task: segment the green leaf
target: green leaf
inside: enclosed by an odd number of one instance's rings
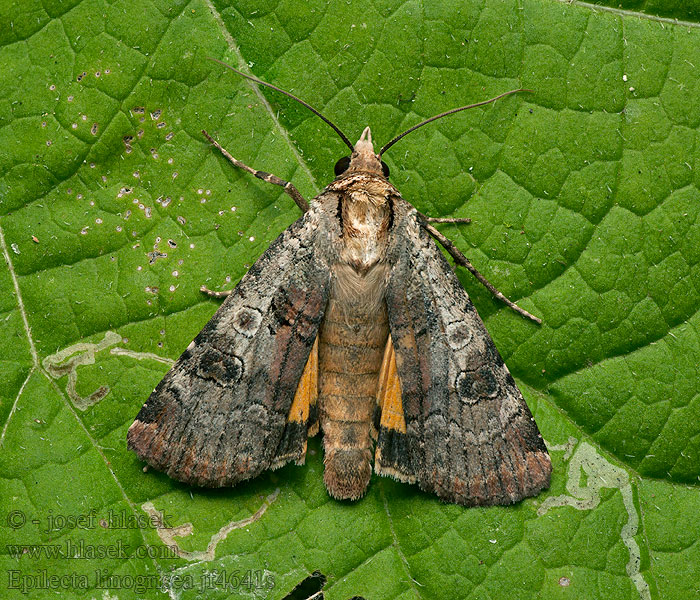
[[[683,19],[697,23],[700,19],[700,5],[695,2],[686,2],[682,0],[621,0],[616,2],[611,1],[599,2],[596,4],[606,5],[615,9],[623,9],[620,14],[629,14],[625,11],[640,11],[640,16],[649,15],[650,19],[654,16],[665,17],[668,21],[677,24]]]
[[[3,598],[283,597],[315,569],[327,575],[326,598],[494,598],[685,599],[698,593],[700,520],[700,409],[697,368],[700,361],[700,78],[700,29],[692,22],[677,24],[652,15],[698,21],[697,9],[683,3],[622,3],[623,10],[539,0],[452,3],[382,2],[81,1],[5,2],[0,5],[0,244],[5,260],[0,276],[0,525]],[[230,289],[278,234],[299,216],[297,206],[278,189],[232,168],[199,133],[205,128],[245,163],[291,181],[311,198],[332,179],[332,166],[347,150],[330,128],[290,99],[241,79],[206,58],[216,57],[305,98],[355,140],[368,123],[380,144],[426,117],[521,86],[533,90],[439,121],[410,134],[386,154],[394,185],[421,211],[434,216],[470,216],[472,224],[442,228],[503,293],[544,319],[540,328],[506,309],[467,274],[458,272],[531,407],[554,459],[552,489],[516,506],[473,510],[445,504],[411,486],[375,477],[365,498],[355,503],[331,501],[323,488],[321,446],[312,439],[305,467],[289,466],[231,490],[195,490],[148,470],[126,449],[125,432],[148,394],[217,308],[198,288]]]

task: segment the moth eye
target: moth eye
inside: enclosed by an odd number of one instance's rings
[[[338,160],[335,165],[334,170],[336,176],[338,176],[345,172],[348,168],[350,164],[350,156],[345,156]]]
[[[390,170],[387,164],[383,161],[381,161],[382,171],[383,171],[383,175],[388,179],[390,172]]]

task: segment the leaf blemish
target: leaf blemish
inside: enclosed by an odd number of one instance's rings
[[[623,469],[612,464],[599,454],[593,446],[586,442],[581,442],[571,456],[571,449],[574,444],[570,438],[568,443],[559,449],[566,449],[565,456],[569,456],[568,476],[566,487],[568,494],[548,497],[537,510],[538,515],[542,516],[550,510],[559,507],[569,506],[578,510],[593,510],[602,501],[601,488],[617,488],[622,496],[622,501],[628,516],[627,522],[621,527],[620,536],[629,553],[629,561],[627,565],[627,573],[642,598],[650,598],[649,588],[640,571],[640,549],[635,537],[638,531],[640,519],[634,500],[634,493],[629,474]]]
[[[232,530],[245,528],[258,521],[277,498],[280,492],[278,487],[266,498],[260,508],[250,517],[237,521],[232,521],[225,525],[216,533],[212,535],[206,549],[202,551],[187,551],[180,548],[174,538],[191,535],[194,528],[191,522],[174,527],[157,527],[157,533],[164,544],[181,558],[191,561],[210,561],[215,558],[217,545],[227,537]],[[153,522],[158,522],[157,518],[163,521],[163,513],[157,510],[151,502],[145,502],[141,508],[152,518]]]
[[[149,264],[155,264],[156,261],[161,258],[167,258],[167,253],[163,253],[156,249],[154,249],[154,250],[147,253],[147,255],[149,259]]]
[[[77,374],[77,367],[84,365],[91,365],[95,363],[95,354],[120,342],[122,338],[116,332],[107,331],[101,341],[97,343],[80,343],[73,345],[45,358],[41,363],[52,378],[57,379],[67,375],[68,379],[66,390],[75,407],[83,411],[103,399],[109,392],[109,387],[101,386],[87,397],[82,397],[76,392]]]

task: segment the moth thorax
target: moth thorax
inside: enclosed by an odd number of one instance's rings
[[[343,236],[341,254],[341,261],[351,265],[360,273],[364,273],[370,268],[385,257],[388,240],[388,231],[391,218],[391,208],[385,196],[371,194],[361,190],[354,190],[344,196],[342,207]]]

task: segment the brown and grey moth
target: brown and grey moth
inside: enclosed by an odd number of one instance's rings
[[[369,126],[354,145],[329,120],[303,102],[337,131],[352,153],[335,164],[336,177],[309,205],[292,184],[239,162],[205,134],[234,165],[283,188],[305,212],[260,257],[150,395],[128,432],[128,446],[142,459],[175,479],[194,485],[212,487],[231,486],[292,461],[304,463],[308,437],[323,433],[324,482],[331,497],[356,500],[366,493],[372,472],[416,485],[446,501],[469,506],[513,503],[549,487],[552,463],[531,412],[469,298],[430,234],[436,234],[453,256],[465,258],[392,186],[382,154],[405,134],[430,121],[468,106],[435,116],[395,138],[375,154]],[[247,78],[299,99],[241,72]]]

